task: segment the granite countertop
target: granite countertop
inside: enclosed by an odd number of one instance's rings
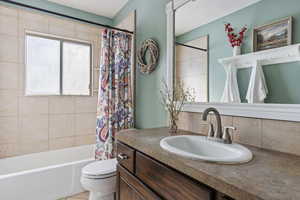
[[[154,128],[156,129],[133,130],[120,131],[116,136],[117,140],[122,142],[171,167],[213,188],[238,200],[300,200],[300,157],[283,153],[275,152],[247,146],[254,153],[254,158],[250,163],[239,165],[226,165],[210,163],[186,158],[169,153],[161,148],[159,143],[161,139],[170,135],[167,128]],[[192,134],[189,132],[183,131],[179,131],[179,134]]]

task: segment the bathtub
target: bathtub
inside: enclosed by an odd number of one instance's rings
[[[9,158],[0,159],[0,200],[55,200],[83,192],[80,182],[81,168],[94,161],[94,145],[84,146],[76,147],[65,149],[27,155]]]

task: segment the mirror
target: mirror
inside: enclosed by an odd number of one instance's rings
[[[177,38],[176,43],[176,47],[175,52],[176,56],[175,69],[175,77],[176,83],[181,82],[184,87],[188,88],[192,88],[194,93],[196,102],[208,102],[208,53],[207,49],[208,45],[208,36],[202,36],[198,38],[187,42],[183,41],[179,38]]]
[[[181,81],[186,87],[195,89],[196,102],[223,103],[268,104],[300,104],[300,93],[297,85],[300,74],[299,60],[295,59],[286,59],[282,57],[269,63],[265,63],[255,59],[265,57],[272,51],[273,57],[282,56],[282,52],[287,51],[286,55],[290,55],[294,50],[288,48],[297,45],[300,40],[300,34],[297,34],[298,28],[296,23],[292,26],[293,21],[300,20],[295,7],[297,3],[295,0],[280,1],[260,0],[192,0],[186,2],[175,10],[175,52],[174,83]],[[233,28],[236,35],[236,39],[243,39],[243,44],[239,47],[232,47],[228,36],[228,26]],[[251,59],[251,66],[243,66],[236,62],[243,63],[247,59]],[[239,33],[246,25],[247,29],[243,38],[241,38]],[[225,24],[231,23],[227,26],[227,31],[225,31]],[[264,12],[270,10],[275,12]],[[228,63],[231,59],[232,64]],[[226,60],[227,65],[224,65]]]

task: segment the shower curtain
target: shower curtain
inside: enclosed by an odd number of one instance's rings
[[[102,34],[101,56],[98,101],[97,108],[96,147],[96,152],[95,157],[100,160],[109,159],[114,157],[114,136],[117,131],[132,128],[133,126],[133,98],[131,82],[131,74],[132,66],[131,62],[132,40],[132,36],[126,33],[105,29]]]

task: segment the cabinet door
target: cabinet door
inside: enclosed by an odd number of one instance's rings
[[[221,193],[218,193],[217,196],[216,200],[235,200],[230,197],[228,197],[228,196]]]
[[[143,200],[137,193],[134,188],[127,183],[122,179],[122,177],[120,178],[119,187],[120,187],[119,194],[119,200]]]
[[[159,197],[154,193],[145,185],[136,178],[128,171],[120,165],[118,165],[117,174],[117,200],[161,200],[161,198]]]

